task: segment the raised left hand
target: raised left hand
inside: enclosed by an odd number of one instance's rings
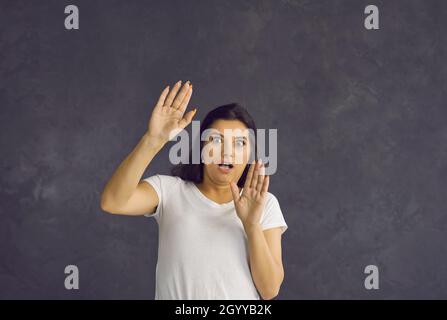
[[[250,166],[250,168],[247,174],[242,194],[240,196],[237,184],[231,181],[230,185],[237,214],[241,220],[245,228],[255,226],[260,224],[260,220],[265,206],[266,199],[269,183],[269,176],[265,174],[265,168],[261,159]]]

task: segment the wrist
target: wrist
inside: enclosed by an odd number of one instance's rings
[[[245,230],[247,234],[254,232],[256,232],[258,230],[262,230],[261,228],[261,224],[259,223],[243,223],[244,230]]]
[[[161,138],[152,136],[147,132],[143,135],[142,139],[143,143],[148,147],[159,150],[165,145],[167,141]]]

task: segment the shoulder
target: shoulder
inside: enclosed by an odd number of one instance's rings
[[[176,184],[184,182],[180,177],[168,175],[160,174],[156,174],[156,175],[160,180],[161,181],[165,183],[172,184]]]
[[[175,176],[166,175],[162,174],[154,174],[142,180],[148,182],[153,185],[156,190],[161,191],[165,190],[168,191],[172,190],[175,187],[181,186],[183,182],[185,181],[180,178]]]
[[[269,215],[275,212],[281,212],[281,208],[279,202],[277,198],[273,193],[267,192],[264,211],[265,214]]]
[[[175,176],[168,175],[162,174],[154,174],[156,175],[152,176],[153,178],[158,180],[160,184],[161,188],[162,188],[168,191],[172,191],[172,188],[184,186],[185,181],[179,177]]]
[[[269,192],[267,192],[266,201],[266,203],[272,205],[272,204],[274,205],[278,204],[279,206],[279,202],[277,198],[273,193]]]

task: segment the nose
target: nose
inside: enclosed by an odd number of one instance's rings
[[[233,157],[233,148],[232,141],[229,139],[224,139],[224,145],[221,151],[221,154],[224,161],[226,161],[231,162]]]

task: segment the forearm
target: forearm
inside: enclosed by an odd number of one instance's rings
[[[252,277],[257,288],[264,300],[265,299],[270,299],[277,295],[278,292],[283,279],[284,274],[282,266],[276,261],[272,255],[260,225],[258,224],[254,226],[246,227],[245,228],[248,240],[248,245],[250,265]]]
[[[150,163],[163,146],[164,142],[151,137],[146,133],[140,140],[136,146],[132,151],[121,163],[107,183],[102,194],[101,199],[101,203],[111,203],[114,205],[119,205],[127,202],[140,181],[143,174]]]

